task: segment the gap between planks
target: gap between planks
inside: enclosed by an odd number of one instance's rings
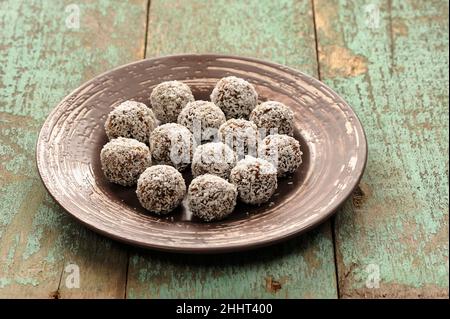
[[[143,59],[145,59],[147,54],[148,37],[149,29],[150,10],[151,4],[151,0],[149,0],[147,1],[146,12],[146,20],[145,31],[144,48],[143,55]]]
[[[340,299],[341,295],[339,283],[339,276],[338,267],[337,254],[336,235],[335,230],[336,232],[335,221],[335,216],[333,215],[330,219],[330,223],[332,239],[333,247],[333,256],[335,273],[336,289],[337,298]],[[320,81],[322,80],[321,73],[320,63],[319,50],[319,43],[317,26],[316,21],[316,13],[315,0],[311,0],[311,5],[312,15],[314,34],[315,50],[316,56],[317,76]]]

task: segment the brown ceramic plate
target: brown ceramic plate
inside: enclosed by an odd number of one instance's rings
[[[82,85],[68,96],[51,112],[41,130],[37,145],[37,164],[42,179],[49,192],[62,207],[85,225],[109,237],[140,246],[169,251],[199,253],[233,251],[263,246],[294,236],[324,221],[342,204],[359,182],[365,166],[367,155],[367,146],[363,129],[356,115],[346,102],[324,84],[296,70],[280,65],[250,58],[220,55],[177,55],[135,62],[102,74]],[[108,183],[101,172],[99,158],[100,149],[107,141],[103,126],[106,116],[116,105],[125,100],[132,99],[149,104],[149,94],[158,83],[168,80],[179,80],[188,83],[197,99],[209,99],[209,95],[218,79],[229,75],[235,75],[246,79],[255,85],[261,100],[277,100],[290,106],[295,111],[296,138],[300,141],[304,159],[300,169],[292,177],[280,180],[278,189],[271,202],[260,206],[250,206],[239,204],[231,217],[221,222],[205,223],[190,218],[183,205],[167,217],[160,218],[145,211],[138,203],[134,188],[127,188]]]

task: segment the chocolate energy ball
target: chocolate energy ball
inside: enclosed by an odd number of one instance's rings
[[[124,186],[131,186],[135,184],[139,176],[147,167],[151,166],[151,154],[149,149],[145,144],[134,139],[118,137],[120,138],[113,139],[103,146],[100,154],[101,166],[104,174],[109,181]]]
[[[230,181],[237,186],[239,197],[244,203],[251,204],[261,204],[268,201],[274,193],[277,187],[277,172],[275,167],[269,162],[263,159],[250,156],[246,156],[243,160],[240,160],[232,170],[230,176]]]
[[[232,213],[236,204],[237,194],[237,190],[236,186],[217,176],[209,174],[205,174],[195,178],[189,186],[188,193],[188,205],[193,215],[207,222],[212,221],[220,220]]]
[[[186,187],[185,182],[181,174],[173,167],[165,165],[156,165],[146,169],[141,175],[138,180],[136,193],[140,203],[146,209],[157,214],[167,214],[178,206],[182,201],[186,192]]]
[[[167,123],[158,127],[151,133],[150,140],[150,148],[153,159],[157,161],[160,164],[170,165],[181,171],[187,167],[191,161],[193,150],[193,138],[191,132],[185,127],[179,124],[173,123]]]
[[[216,175],[225,179],[228,179],[232,168],[236,165],[236,155],[230,147],[220,142],[210,142],[197,147],[194,154],[191,167],[193,176],[196,177],[205,174],[211,174]]]
[[[258,128],[253,122],[242,119],[230,119],[220,126],[218,135],[220,140],[231,148],[235,151],[239,159],[244,157],[246,155],[256,155],[257,151],[257,145],[259,137]]]
[[[150,134],[157,125],[155,117],[152,110],[142,103],[134,101],[125,101],[119,105],[112,111],[109,114],[105,123],[105,130],[109,139],[113,139],[119,137],[133,138],[143,143],[148,143]]]
[[[167,81],[161,83],[154,88],[150,96],[152,108],[158,120],[162,123],[176,122],[179,114],[186,104],[194,101],[194,97],[188,85],[178,81]]]
[[[256,107],[258,99],[258,95],[254,87],[244,79],[233,76],[229,76],[219,80],[212,92],[211,96],[211,101],[221,108],[227,119],[234,118],[243,118],[247,119],[251,111]]]
[[[291,173],[295,172],[302,162],[302,153],[300,149],[300,143],[293,137],[286,135],[274,134],[276,135],[270,135],[263,139],[262,143],[260,144],[262,151],[260,149],[261,157],[262,157],[273,164],[277,169],[278,177],[282,177]]]
[[[226,120],[225,116],[221,109],[211,102],[198,100],[199,101],[190,102],[182,109],[178,117],[178,123],[188,128],[193,133],[195,138],[200,141],[209,141],[215,138],[219,128]]]
[[[262,103],[255,108],[253,110],[250,115],[250,120],[254,122],[259,128],[265,129],[267,135],[272,134],[286,134],[292,137],[294,130],[294,114],[292,110],[287,106],[282,103],[274,101],[268,101]]]

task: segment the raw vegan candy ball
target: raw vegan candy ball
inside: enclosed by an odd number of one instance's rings
[[[187,167],[191,161],[193,149],[193,140],[191,132],[185,127],[179,124],[173,123],[167,123],[156,128],[152,133],[150,139],[150,148],[153,158],[160,164],[164,164],[173,166],[181,171]]]
[[[230,180],[238,189],[239,197],[244,203],[251,204],[261,204],[267,202],[274,193],[277,187],[277,172],[275,167],[269,162],[263,159],[246,156],[243,160],[239,161],[232,170],[230,176]]]
[[[247,119],[250,113],[257,105],[258,95],[254,87],[244,79],[233,76],[229,76],[219,80],[212,92],[211,96],[211,101],[221,108],[227,119],[234,118],[243,118]]]
[[[220,142],[210,142],[197,147],[194,153],[192,164],[192,175],[195,177],[209,173],[223,178],[228,179],[232,168],[236,165],[236,155],[230,147]]]
[[[112,111],[109,114],[105,123],[105,130],[107,135],[110,140],[119,137],[133,138],[143,143],[148,143],[150,135],[154,128],[157,126],[155,117],[152,110],[142,103],[134,101],[125,101],[119,105]]]
[[[289,174],[295,172],[302,162],[302,153],[300,149],[300,143],[293,137],[286,135],[274,134],[276,135],[270,135],[263,139],[261,145],[262,149],[261,156],[265,159],[273,164],[277,168],[278,178]]]
[[[194,137],[200,141],[209,141],[215,138],[219,128],[226,120],[225,116],[221,109],[211,102],[198,100],[200,101],[189,102],[181,111],[178,117],[178,123],[188,128],[194,135]]]
[[[237,194],[237,190],[236,186],[217,176],[209,174],[205,174],[194,179],[189,186],[187,199],[189,207],[193,215],[207,222],[212,221],[220,220],[232,213],[236,204]]]
[[[267,135],[272,134],[286,134],[292,137],[294,129],[294,114],[292,110],[288,107],[282,103],[274,101],[268,101],[260,104],[251,112],[250,116],[250,120],[254,122],[258,127],[265,129]]]
[[[188,85],[178,81],[167,81],[161,83],[154,88],[150,96],[152,108],[157,118],[162,123],[176,122],[179,114],[186,104],[194,101],[194,97]]]
[[[186,187],[185,182],[181,174],[173,167],[165,165],[156,165],[146,169],[141,175],[138,180],[136,193],[140,203],[146,209],[157,214],[167,214],[178,206],[182,201],[186,192]]]
[[[145,169],[151,165],[151,154],[149,149],[145,144],[133,139],[120,137],[112,140],[103,146],[100,154],[101,166],[105,176],[111,182],[126,186],[131,186],[135,184],[139,176]]]
[[[224,143],[234,150],[237,154],[238,158],[242,158],[246,155],[256,155],[258,138],[258,128],[253,122],[242,119],[230,119],[220,126],[219,131],[219,139]]]

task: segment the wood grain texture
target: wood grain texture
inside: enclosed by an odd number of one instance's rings
[[[369,147],[369,158],[365,175],[359,189],[337,217],[335,226],[340,295],[345,298],[372,297],[448,297],[449,270],[448,253],[449,234],[448,229],[448,68],[449,64],[448,45],[448,1],[350,1],[316,0],[314,4],[319,48],[321,78],[344,97],[359,115],[366,130]],[[379,271],[380,281],[378,289],[373,280]]]
[[[151,6],[147,57],[186,52],[217,52],[258,57],[295,67],[317,77],[312,5],[318,38],[321,78],[351,104],[364,123],[369,143],[369,160],[365,176],[359,189],[338,215],[335,226],[340,296],[345,297],[448,297],[448,84],[448,1],[391,1],[387,0],[355,1],[322,0],[304,1],[257,1],[243,2],[213,1],[152,1]],[[107,69],[143,57],[147,1],[76,1],[80,8],[80,29],[68,29],[64,23],[69,14],[65,9],[71,1],[10,1],[0,1],[0,297],[120,297],[124,295],[127,254],[126,248],[93,233],[69,218],[50,198],[38,178],[34,162],[35,141],[42,122],[56,103],[82,82]],[[129,262],[127,297],[337,297],[330,224],[326,223],[311,233],[278,246],[248,253],[212,256],[181,256],[133,249]],[[71,262],[79,264],[82,289],[66,289],[64,267]],[[365,284],[377,266],[380,272],[380,288],[370,289]]]
[[[122,2],[118,1],[77,1],[80,15],[79,29],[67,28],[66,20],[75,12],[68,6],[72,1],[1,1],[0,7],[0,153],[0,297],[123,297],[126,277],[127,253],[121,246],[91,232],[73,220],[54,203],[39,180],[35,166],[35,143],[39,129],[46,116],[59,100],[85,80],[114,66],[143,57],[147,1]],[[63,270],[69,263],[76,263],[80,269],[80,289],[67,289],[65,283],[68,273]]]
[[[332,241],[330,223],[327,223],[306,235],[277,246],[242,254],[237,254],[206,256],[182,256],[139,250],[135,250],[130,259],[127,288],[127,298],[157,298],[196,297],[211,298],[244,297],[291,298],[310,297],[335,298],[337,294]],[[179,53],[222,53],[258,57],[295,67],[310,74],[317,76],[317,71],[311,1],[252,1],[242,2],[216,1],[151,1],[147,57]]]

